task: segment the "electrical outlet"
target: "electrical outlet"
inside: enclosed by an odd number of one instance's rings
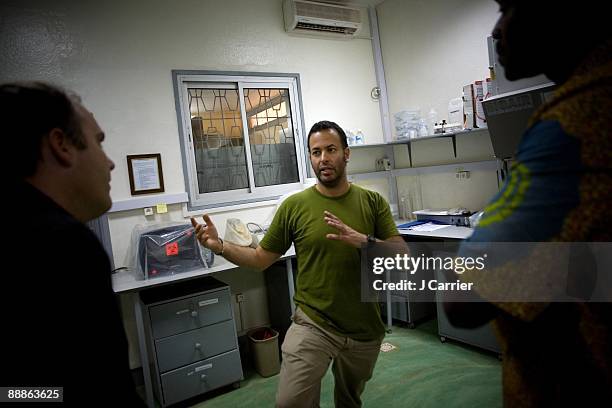
[[[245,301],[245,295],[241,293],[237,293],[239,294],[236,294],[236,300],[239,304],[240,303]]]
[[[145,216],[149,216],[154,214],[153,208],[151,207],[145,207],[144,210],[144,214]]]
[[[470,177],[470,171],[462,170],[456,172],[456,178],[459,179],[469,179]]]

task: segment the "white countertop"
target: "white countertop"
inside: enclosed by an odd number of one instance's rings
[[[204,276],[210,274],[231,269],[238,268],[238,266],[228,261],[224,258],[220,256],[215,256],[214,265],[210,268],[203,268],[170,276],[160,277],[144,280],[142,275],[132,270],[122,270],[112,275],[112,285],[114,293],[123,293],[141,290],[150,287],[192,279]],[[293,246],[279,259],[295,256],[295,250]]]
[[[206,275],[239,267],[220,256],[216,256],[214,264],[211,268],[204,268],[169,276],[155,278],[144,280],[140,274],[130,270],[122,270],[112,275],[112,285],[115,293],[126,293],[141,290],[149,287],[182,281],[201,277]],[[407,237],[412,236],[455,239],[467,239],[473,233],[473,229],[468,227],[447,225],[434,231],[413,231],[402,229],[399,231],[402,236]],[[295,250],[293,246],[280,258],[283,259],[289,257],[295,256]],[[400,225],[406,222],[405,220],[399,220],[395,222]]]

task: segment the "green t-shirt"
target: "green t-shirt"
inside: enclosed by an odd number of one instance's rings
[[[297,258],[297,288],[294,301],[315,322],[331,332],[364,341],[380,338],[384,335],[384,325],[380,316],[379,304],[370,302],[361,302],[360,250],[344,242],[327,239],[325,234],[338,232],[324,222],[324,210],[330,211],[347,225],[359,232],[373,235],[382,240],[399,235],[387,203],[380,194],[352,184],[346,194],[338,197],[323,196],[314,186],[288,197],[280,206],[268,231],[260,244],[263,249],[283,255],[294,242]]]

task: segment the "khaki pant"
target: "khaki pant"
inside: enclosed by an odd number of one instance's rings
[[[307,315],[298,308],[281,348],[283,357],[276,399],[276,407],[301,407],[310,408],[319,407],[321,380],[333,360],[332,370],[335,378],[334,399],[336,407],[361,407],[360,396],[364,390],[365,384],[371,377],[379,352],[382,339],[363,342],[353,340],[347,337],[339,336],[324,330],[313,322]]]

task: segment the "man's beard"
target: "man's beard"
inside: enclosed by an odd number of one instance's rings
[[[323,180],[321,176],[321,170],[317,171],[315,171],[315,174],[319,182],[320,183],[324,186],[329,188],[333,188],[337,186],[341,181],[343,177],[344,173],[344,169],[340,170],[340,172],[337,172],[335,168],[333,173],[336,173],[336,177],[330,180]]]

